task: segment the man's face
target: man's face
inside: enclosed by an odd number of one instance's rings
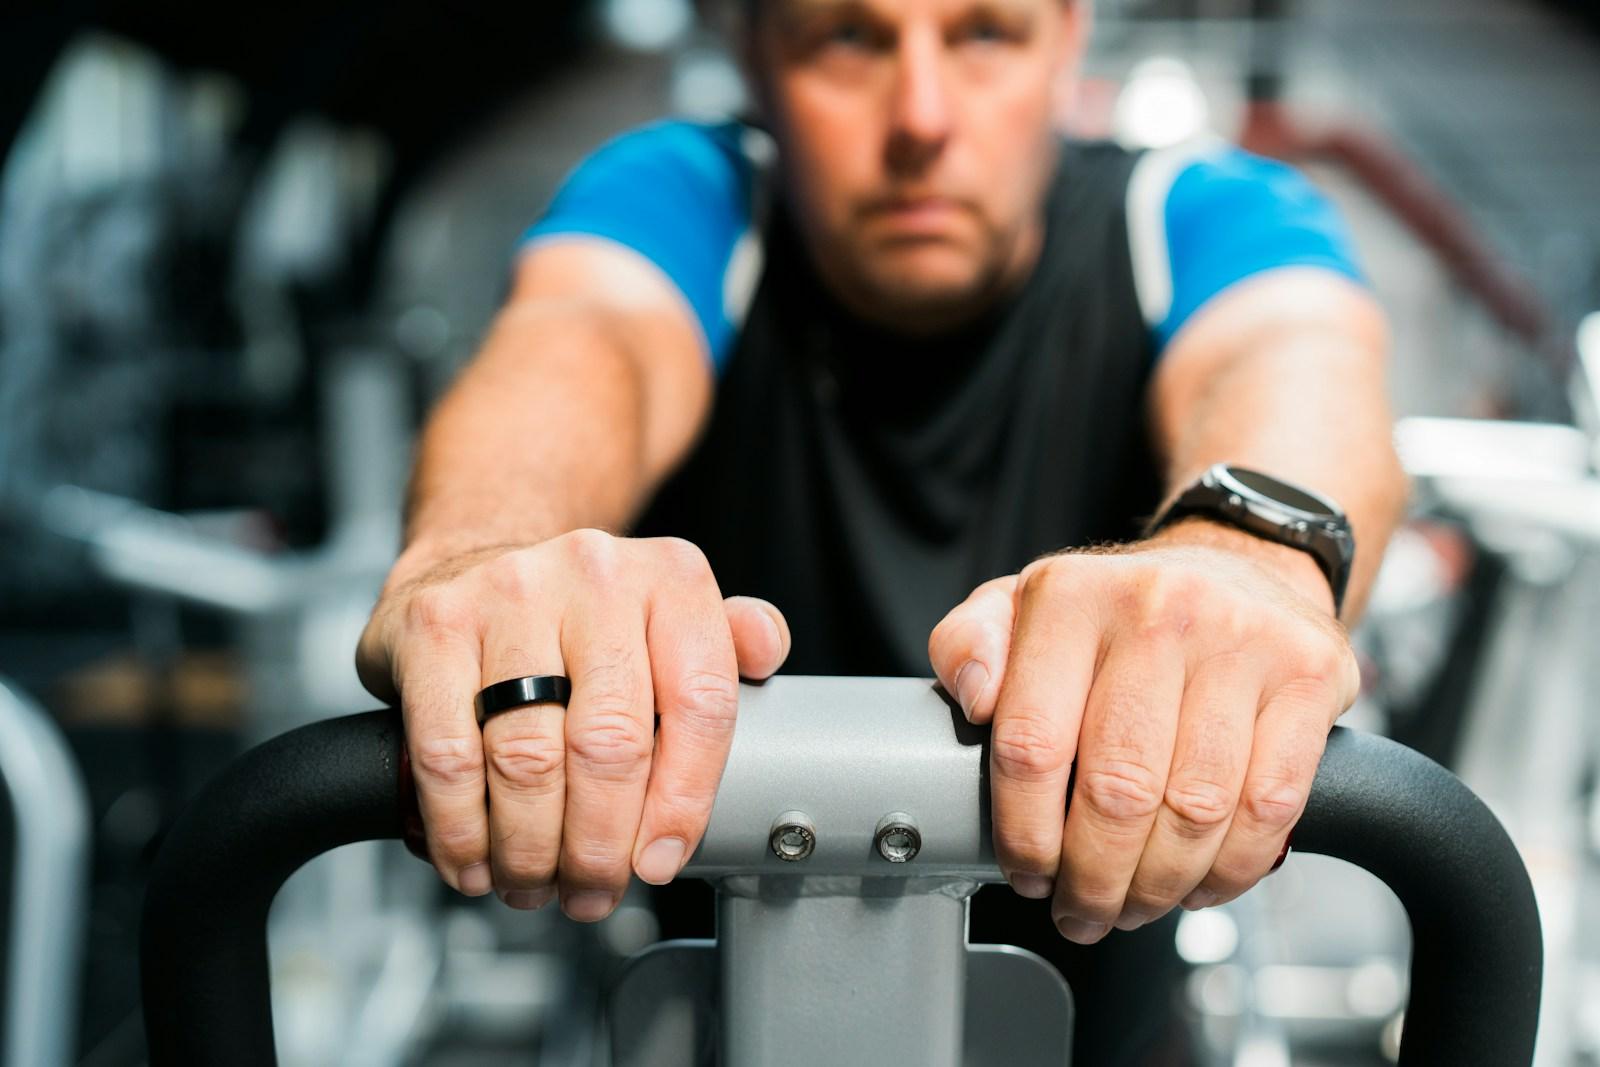
[[[1042,233],[1044,192],[1057,157],[1055,119],[1087,36],[1087,0],[763,0],[750,44],[754,80],[779,144],[786,186],[801,230],[829,287],[860,314],[907,330],[937,329],[971,315],[1026,274],[1036,257]]]

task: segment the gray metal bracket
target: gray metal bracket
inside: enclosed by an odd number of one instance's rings
[[[741,691],[740,726],[706,834],[683,875],[711,880],[717,887],[717,942],[677,942],[652,948],[634,959],[613,986],[608,1014],[615,1067],[677,1067],[705,1064],[805,1067],[812,1065],[955,1067],[1066,1064],[1072,1024],[1071,993],[1055,970],[1038,957],[1018,949],[966,944],[968,900],[981,883],[1000,879],[989,842],[983,739],[929,682],[913,679],[787,679]],[[810,749],[826,758],[797,759]]]
[[[612,1067],[737,1067],[739,1060],[717,1058],[720,964],[715,940],[682,940],[656,944],[632,958],[613,983],[606,1003]],[[965,946],[964,988],[959,1064],[963,1067],[1069,1067],[1074,1010],[1071,992],[1058,973],[1041,957],[1017,947],[984,944]],[[832,1010],[840,1001],[830,1000],[826,1016],[799,1005],[772,1011],[793,1039],[787,1058],[746,1062],[839,1065],[843,1067],[880,1067],[921,1061],[908,1054],[921,1035],[907,1035],[892,1019],[881,1020],[882,1045],[871,1052],[855,1049],[842,1056],[837,1045],[842,1035],[840,1021]]]

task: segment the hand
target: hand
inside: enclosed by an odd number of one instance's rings
[[[1269,872],[1301,814],[1331,726],[1357,696],[1360,674],[1343,628],[1333,618],[1326,582],[1302,553],[1204,523],[1186,523],[1151,541],[1110,551],[1057,554],[981,586],[933,630],[929,654],[937,675],[974,723],[993,722],[991,766],[995,846],[1001,869],[1023,897],[1053,897],[1052,916],[1063,936],[1087,945],[1111,928],[1134,929],[1175,907],[1201,908],[1237,897]]]
[[[702,552],[682,539],[621,539],[596,530],[578,530],[532,546],[482,550],[438,565],[408,580],[398,566],[361,639],[356,661],[362,681],[375,696],[400,703],[430,859],[446,882],[469,896],[496,890],[508,905],[540,907],[559,891],[563,910],[575,920],[596,921],[613,911],[633,870],[646,882],[662,884],[676,876],[703,836],[733,733],[739,677],[763,678],[777,670],[789,650],[788,626],[774,606],[752,598],[722,597]],[[564,674],[572,683],[570,706],[534,705],[495,715],[479,731],[473,701],[480,688],[498,681],[533,674]]]

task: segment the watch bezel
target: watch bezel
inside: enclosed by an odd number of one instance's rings
[[[1258,470],[1218,463],[1207,471],[1205,477],[1214,487],[1239,498],[1240,503],[1252,503],[1281,514],[1282,523],[1298,520],[1323,524],[1342,521],[1345,517],[1341,509],[1329,499],[1302,487],[1290,484]],[[1320,506],[1317,510],[1299,507],[1279,497],[1273,496],[1239,478],[1240,473],[1270,484],[1286,494],[1304,498]],[[1225,504],[1232,504],[1233,500],[1225,498]]]

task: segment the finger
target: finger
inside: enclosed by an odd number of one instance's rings
[[[1084,706],[1099,653],[1101,633],[1097,622],[1072,602],[1071,576],[1065,567],[1060,574],[1046,568],[1021,581],[1017,622],[995,707],[990,742],[991,799],[997,860],[1014,889],[1024,897],[1049,897],[1059,864],[1067,789]]]
[[[1259,694],[1241,683],[1242,664],[1237,656],[1214,657],[1200,664],[1185,684],[1172,762],[1161,804],[1131,882],[1117,927],[1131,930],[1168,912],[1198,885],[1211,868],[1230,824],[1249,760]]]
[[[1009,575],[983,583],[946,615],[930,634],[929,653],[931,666],[947,693],[955,697],[969,721],[984,724],[992,719],[1000,681],[1005,671],[1016,614],[1017,575]]]
[[[392,706],[398,702],[399,696],[387,646],[384,622],[375,617],[367,623],[358,642],[355,657],[355,665],[359,682],[372,696]]]
[[[519,908],[537,908],[552,899],[559,860],[565,797],[565,708],[545,702],[498,713],[486,721],[482,729],[489,797],[490,860],[496,889],[506,903]],[[536,619],[502,620],[488,632],[484,645],[483,685],[528,675],[565,674],[559,648],[558,624],[548,616]]]
[[[719,593],[707,570],[703,581],[663,586],[652,600],[646,629],[658,724],[646,798],[633,859],[634,871],[646,883],[665,884],[675,877],[704,834],[732,740],[738,696],[738,669],[729,624]]]
[[[1338,694],[1292,689],[1278,691],[1269,698],[1256,721],[1252,749],[1239,802],[1222,844],[1207,876],[1182,903],[1187,908],[1201,908],[1231,900],[1251,887],[1273,868],[1289,832],[1302,814],[1325,744],[1330,721],[1337,710]]]
[[[1082,944],[1099,940],[1120,915],[1128,888],[1161,804],[1171,763],[1183,690],[1184,656],[1175,636],[1128,636],[1111,641],[1089,696],[1080,733],[1072,795],[1067,814],[1052,916],[1064,937]]]
[[[559,867],[561,906],[571,919],[594,922],[611,912],[625,889],[647,781],[654,738],[654,713],[642,607],[636,600],[594,592],[582,608],[567,615],[562,626],[562,654],[574,687],[565,720],[566,762],[566,806]]]
[[[478,642],[467,626],[450,621],[457,614],[442,594],[422,593],[413,604],[414,624],[407,628],[406,639],[395,665],[408,750],[430,859],[448,885],[470,896],[484,895],[492,889],[487,818],[484,801],[485,780],[482,745],[472,706],[481,678]]]
[[[788,625],[781,612],[772,604],[762,599],[744,596],[730,596],[723,601],[727,622],[731,630],[738,666],[738,676],[754,680],[762,680],[777,672],[789,653],[791,641]]]

